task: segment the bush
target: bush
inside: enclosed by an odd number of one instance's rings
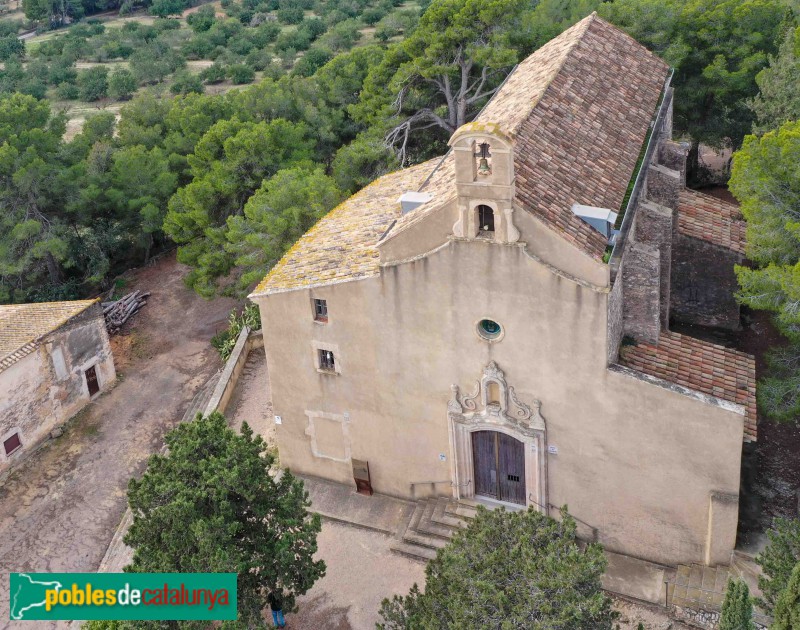
[[[301,29],[308,33],[312,41],[316,39],[325,33],[327,29],[327,27],[323,21],[317,18],[311,18],[303,21],[300,26]]]
[[[182,94],[197,93],[202,94],[204,91],[203,85],[200,76],[191,73],[185,70],[181,70],[175,74],[173,82],[169,90],[174,94]]]
[[[136,90],[138,86],[135,76],[130,70],[123,68],[119,68],[110,75],[108,83],[108,92],[111,97],[118,100],[129,100]]]
[[[62,100],[77,100],[80,96],[78,86],[73,83],[63,82],[56,87],[56,97]]]
[[[233,64],[228,69],[228,77],[236,84],[244,84],[251,83],[255,77],[255,71],[250,67],[244,64]]]
[[[387,13],[385,9],[377,7],[373,8],[370,8],[364,11],[361,16],[362,21],[367,25],[372,26],[378,23]]]
[[[280,34],[275,43],[275,49],[279,52],[286,51],[291,49],[295,51],[303,51],[309,48],[311,41],[310,35],[299,28],[297,31],[289,32],[284,32]]]
[[[88,102],[96,101],[106,97],[108,90],[108,69],[103,66],[99,66],[82,71],[78,75],[77,82],[81,99]]]
[[[25,45],[24,41],[19,39],[16,34],[0,37],[0,61],[4,61],[12,57],[23,57],[25,53]]]
[[[200,74],[201,80],[208,84],[215,84],[220,83],[225,80],[227,76],[227,72],[225,67],[219,63],[215,63],[204,69]]]
[[[333,58],[333,54],[329,50],[319,47],[312,47],[297,61],[293,69],[293,73],[297,75],[307,77],[313,75],[317,69],[324,65]]]
[[[212,337],[211,342],[212,346],[218,351],[223,361],[227,361],[231,354],[243,327],[246,326],[252,330],[257,330],[261,328],[260,312],[257,306],[252,303],[248,303],[239,315],[235,309],[229,314],[229,325],[227,329]]]
[[[290,7],[288,8],[282,8],[277,10],[276,14],[280,22],[290,25],[295,24],[300,24],[304,18],[304,10],[298,7]]]
[[[165,18],[171,15],[179,15],[184,10],[185,6],[182,0],[153,0],[150,10],[150,14],[160,17]]]
[[[188,15],[186,19],[186,22],[195,33],[199,33],[207,31],[216,23],[215,10],[213,6],[208,5],[202,7],[195,12]]]

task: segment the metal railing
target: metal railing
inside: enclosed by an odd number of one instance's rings
[[[615,279],[619,268],[627,239],[634,218],[636,205],[638,201],[647,175],[648,167],[658,143],[668,109],[672,101],[672,95],[670,91],[671,82],[674,72],[672,68],[665,82],[662,92],[662,98],[660,106],[652,127],[652,131],[629,198],[624,211],[622,224],[614,244],[609,262],[612,284]]]
[[[599,530],[595,527],[570,513],[569,516],[578,523],[587,528],[588,528],[591,533],[591,542],[598,542],[599,538]],[[560,507],[553,504],[542,505],[534,500],[532,495],[529,495],[528,499],[530,504],[534,505],[542,509],[546,515],[550,514],[549,510],[553,509],[560,512]]]

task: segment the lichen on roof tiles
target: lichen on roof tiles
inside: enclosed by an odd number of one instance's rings
[[[8,356],[27,344],[32,342],[63,325],[68,320],[82,312],[98,300],[86,300],[22,304],[12,305],[0,305],[0,360]]]
[[[377,244],[381,236],[393,221],[401,216],[399,197],[405,192],[417,190],[441,158],[382,176],[342,203],[321,219],[285,254],[253,292],[253,296],[318,285],[368,277],[379,274],[379,255]]]

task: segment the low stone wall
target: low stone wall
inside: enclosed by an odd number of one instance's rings
[[[249,354],[252,349],[264,347],[262,330],[252,331],[246,327],[240,333],[233,351],[226,364],[208,403],[203,411],[203,415],[208,415],[216,411],[223,413],[234,391],[239,377],[246,363]],[[133,515],[128,507],[114,535],[98,568],[97,572],[119,572],[131,561],[133,551],[123,543],[124,536],[133,521]],[[76,629],[80,627],[80,622],[73,622],[72,628]],[[166,454],[166,445],[160,450],[161,454]]]
[[[263,347],[264,344],[262,330],[252,331],[245,326],[240,333],[235,346],[226,364],[219,381],[203,413],[207,416],[216,411],[224,413],[249,355],[251,349]]]

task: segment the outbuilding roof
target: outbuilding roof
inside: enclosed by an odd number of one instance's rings
[[[670,331],[661,331],[657,345],[639,342],[634,346],[623,347],[620,352],[620,363],[644,373],[726,401],[741,405],[745,408],[744,441],[755,441],[757,437],[757,417],[755,360],[753,356],[733,349]]]
[[[15,362],[32,351],[37,340],[60,327],[69,320],[87,309],[99,300],[85,300],[8,305],[0,305],[0,370]]]
[[[600,261],[608,240],[570,211],[574,203],[619,210],[651,123],[668,73],[668,65],[624,33],[593,13],[539,49],[516,67],[470,128],[478,127],[512,140],[514,147],[516,206],[533,214],[575,246]],[[398,219],[387,238],[409,227],[453,198],[456,194],[452,155],[381,178],[334,210],[298,242],[258,286],[254,295],[358,278],[377,273],[378,255],[375,245],[393,221]],[[402,193],[421,190],[434,193],[432,200],[401,216],[397,199]]]
[[[746,225],[737,206],[712,196],[689,189],[685,189],[680,192],[678,207],[678,229],[681,234],[703,240],[738,253],[744,255],[746,243]]]

